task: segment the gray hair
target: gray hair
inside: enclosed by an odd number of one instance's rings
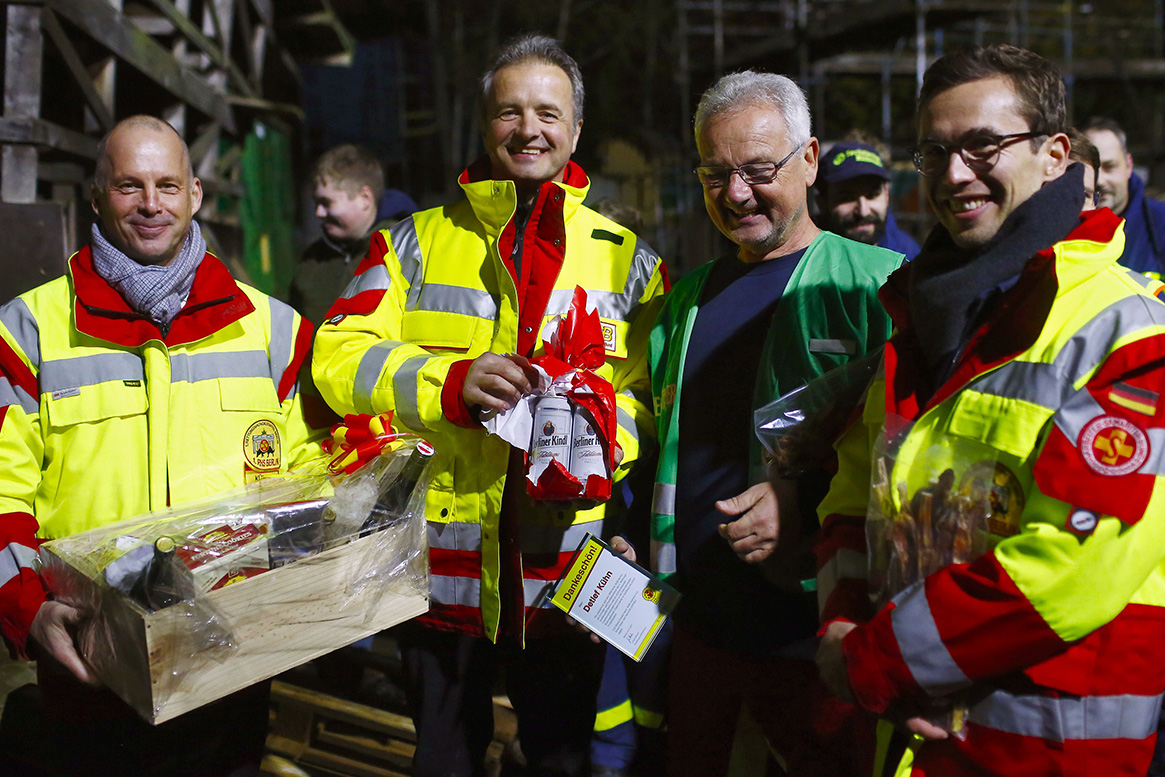
[[[482,97],[482,106],[487,105],[493,80],[498,71],[506,67],[531,62],[541,63],[558,67],[566,74],[571,84],[573,108],[573,121],[577,123],[583,119],[583,109],[585,93],[581,72],[576,62],[561,46],[558,41],[547,36],[535,34],[528,34],[511,39],[503,45],[495,57],[490,67],[481,77]]]
[[[702,95],[695,114],[694,123],[697,141],[707,123],[714,118],[757,105],[776,108],[780,113],[795,147],[810,141],[811,133],[811,119],[810,110],[804,93],[796,83],[787,77],[776,74],[747,70],[723,76]]]
[[[107,152],[107,146],[110,138],[119,130],[139,127],[146,128],[159,132],[170,132],[177,138],[181,146],[188,173],[188,182],[193,180],[194,172],[187,144],[174,127],[164,120],[151,116],[142,114],[131,116],[119,122],[99,141],[93,186],[96,191],[102,191],[107,183],[110,170],[110,164]]]

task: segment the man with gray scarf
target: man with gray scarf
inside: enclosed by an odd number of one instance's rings
[[[92,241],[69,260],[67,274],[0,306],[0,606],[0,631],[13,654],[38,660],[39,715],[5,710],[0,742],[4,766],[21,759],[19,745],[33,740],[49,745],[29,759],[48,774],[207,775],[257,773],[266,733],[267,684],[257,686],[152,728],[98,683],[76,650],[73,636],[86,613],[48,596],[33,564],[39,542],[80,532],[169,506],[184,504],[286,470],[320,454],[319,437],[306,422],[295,376],[310,347],[312,328],[288,306],[233,280],[224,265],[208,251],[194,218],[203,197],[184,142],[169,124],[148,116],[134,116],[119,123],[100,144],[94,183]],[[260,435],[271,444],[263,449],[250,441]]]

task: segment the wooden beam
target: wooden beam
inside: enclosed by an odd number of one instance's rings
[[[41,105],[41,87],[43,64],[43,36],[41,28],[41,8],[33,6],[9,5],[6,10],[5,61],[3,106],[3,121],[38,121]],[[38,150],[34,145],[3,145],[0,151],[0,200],[9,203],[31,203],[36,201]]]
[[[249,96],[255,96],[256,92],[253,86],[238,67],[216,43],[201,32],[196,25],[169,0],[148,0],[148,2],[167,18],[183,36],[197,47],[226,73],[235,89]]]
[[[113,114],[98,93],[88,71],[72,43],[68,38],[52,11],[45,8],[42,17],[42,25],[49,35],[77,84],[80,88],[88,106],[100,126],[102,132],[110,131],[115,123]]]
[[[229,105],[207,84],[206,80],[179,65],[167,50],[131,23],[120,13],[111,8],[101,0],[46,0],[47,4],[60,15],[64,16],[127,63],[176,96],[219,122],[231,133],[235,133],[235,124]]]
[[[95,160],[97,156],[98,139],[40,119],[10,119],[6,117],[0,117],[0,143],[20,145],[33,147],[40,146],[62,151],[82,157]]]

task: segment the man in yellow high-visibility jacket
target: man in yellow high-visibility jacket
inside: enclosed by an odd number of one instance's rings
[[[839,469],[824,503],[818,593],[828,622],[817,658],[824,678],[838,693],[898,721],[923,738],[901,775],[1144,775],[1149,765],[1165,681],[1165,459],[1165,307],[1156,296],[1162,285],[1115,264],[1124,247],[1123,222],[1105,207],[1081,214],[1083,166],[1070,164],[1063,82],[1054,66],[1032,52],[1005,45],[958,50],[939,59],[927,72],[920,95],[915,163],[939,223],[916,260],[892,275],[880,295],[897,328],[858,420],[838,443]]]
[[[157,727],[149,726],[109,691],[99,688],[73,645],[72,629],[85,614],[49,598],[33,564],[39,543],[201,498],[292,467],[323,453],[305,419],[295,377],[310,348],[311,327],[288,306],[234,281],[223,264],[209,252],[193,217],[201,202],[201,185],[193,175],[186,145],[168,123],[140,115],[120,122],[100,144],[93,202],[98,218],[90,243],[69,260],[67,274],[0,306],[0,629],[12,652],[37,658],[42,715],[5,731],[0,746],[0,771],[6,772],[25,744],[44,742],[42,768],[55,775],[218,775],[259,766],[267,723],[267,684],[261,684]],[[5,723],[13,722],[17,711],[5,709]]]
[[[557,578],[585,533],[603,534],[604,505],[534,504],[526,495],[520,453],[481,427],[478,412],[503,410],[531,390],[529,358],[541,350],[540,332],[548,318],[567,311],[576,285],[585,288],[601,319],[607,361],[595,371],[613,385],[618,412],[619,479],[639,456],[640,436],[652,434],[645,344],[667,281],[660,258],[631,232],[582,205],[590,180],[570,159],[582,125],[583,84],[576,63],[550,38],[530,35],[507,44],[483,79],[485,157],[472,165],[458,179],[466,198],[446,206],[421,212],[374,236],[368,257],[318,333],[313,360],[314,381],[330,405],[339,413],[394,411],[394,426],[428,437],[436,445],[435,477],[426,502],[432,572],[431,613],[403,641],[418,734],[415,774],[478,774],[493,730],[490,696],[496,665],[506,663],[507,691],[517,710],[522,748],[533,774],[581,774],[585,769],[602,653],[567,626],[561,614],[539,606],[548,585]]]

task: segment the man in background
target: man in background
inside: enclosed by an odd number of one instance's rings
[[[1144,181],[1134,171],[1134,161],[1128,150],[1126,133],[1118,123],[1109,118],[1093,117],[1080,128],[1098,150],[1100,157],[1099,182],[1099,205],[1108,208],[1125,220],[1125,249],[1119,261],[1122,265],[1160,280],[1165,269],[1165,203],[1146,197]]]
[[[1082,212],[1097,208],[1100,161],[1100,155],[1095,145],[1079,130],[1073,127],[1066,130],[1070,143],[1070,160],[1081,163],[1084,169],[1084,196]]]
[[[385,177],[381,164],[371,152],[361,146],[345,144],[325,152],[316,163],[312,173],[315,216],[320,222],[322,235],[307,248],[297,265],[289,293],[289,303],[317,327],[324,320],[327,311],[354,278],[356,266],[368,250],[372,234],[391,225],[417,208],[407,196],[397,191],[392,201],[394,213],[384,214],[382,203],[388,204],[386,194],[395,192],[385,188]]]
[[[908,261],[918,254],[919,246],[911,237],[899,228],[890,210],[890,174],[883,159],[873,145],[847,140],[835,144],[823,155],[816,184],[822,227],[844,237],[904,254]]]

